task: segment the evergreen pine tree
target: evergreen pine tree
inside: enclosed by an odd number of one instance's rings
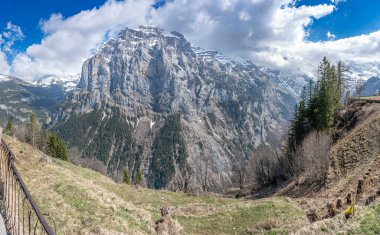
[[[67,147],[64,141],[56,134],[51,134],[49,138],[49,144],[48,142],[49,148],[49,152],[52,157],[64,160],[68,160],[68,152]]]
[[[336,68],[325,56],[318,67],[318,80],[315,84],[310,80],[307,95],[306,87],[304,87],[301,96],[301,101],[296,107],[289,131],[285,156],[291,161],[296,152],[298,147],[311,130],[318,130],[316,131],[329,130],[333,126],[335,113],[341,106],[342,92],[345,86],[344,73],[348,71],[344,64],[340,62]]]
[[[11,118],[9,118],[7,122],[6,127],[5,133],[8,135],[13,135],[13,122]]]
[[[139,167],[137,172],[136,179],[136,184],[140,184],[142,181],[142,176],[143,178],[142,174],[141,167]]]
[[[338,81],[335,66],[329,62],[325,56],[319,66],[319,78],[316,97],[315,95],[314,100],[315,105],[311,113],[315,115],[315,121],[314,126],[316,130],[324,130],[328,129],[333,125],[334,115],[339,106],[340,100],[338,89]]]
[[[128,169],[127,167],[124,172],[123,182],[129,185],[131,182],[131,180]]]
[[[344,96],[346,92],[346,88],[345,84],[347,79],[345,73],[346,73],[350,70],[349,69],[342,61],[339,61],[337,65],[337,71],[338,87],[337,89],[339,93],[339,97],[343,97]]]

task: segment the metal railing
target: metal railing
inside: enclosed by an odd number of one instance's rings
[[[55,234],[43,216],[21,177],[14,163],[14,156],[6,142],[1,139],[0,146],[0,208],[5,224],[8,233],[17,235],[32,234],[46,234],[51,235]]]

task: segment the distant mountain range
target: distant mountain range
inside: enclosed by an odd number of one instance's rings
[[[379,95],[380,93],[380,77],[371,77],[371,78],[367,80],[364,84],[362,89],[360,93],[361,96],[372,96],[376,94]]]
[[[47,87],[51,86],[52,85],[58,85],[62,87],[66,92],[73,90],[77,86],[80,76],[81,75],[69,76],[61,76],[51,75],[47,75],[37,79],[30,83],[36,86]]]
[[[53,112],[55,112],[56,105],[65,100],[66,92],[62,86],[57,84],[53,84],[48,86],[40,86],[31,84],[15,77],[0,75],[0,125],[4,125],[10,116],[15,122],[19,121],[23,122],[27,120],[31,112],[35,112],[44,124],[50,122],[50,118]]]

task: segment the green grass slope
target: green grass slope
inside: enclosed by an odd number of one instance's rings
[[[288,198],[278,197],[259,200],[233,199],[211,194],[207,195],[189,196],[181,193],[159,190],[150,190],[138,187],[119,184],[109,178],[94,171],[76,166],[71,163],[54,159],[52,164],[44,163],[39,161],[42,153],[28,145],[5,136],[5,140],[9,143],[16,157],[16,164],[20,171],[23,178],[44,214],[48,214],[47,218],[51,225],[56,228],[58,234],[156,234],[156,221],[161,218],[160,208],[167,206],[174,207],[175,211],[168,226],[161,226],[159,233],[174,234],[178,233],[185,234],[289,234],[301,228],[309,223],[302,210]],[[175,230],[169,227],[176,226]]]

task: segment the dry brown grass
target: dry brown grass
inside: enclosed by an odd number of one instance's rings
[[[261,200],[250,200],[226,198],[214,194],[191,196],[180,193],[161,190],[151,190],[117,183],[111,179],[92,170],[83,168],[61,160],[54,159],[52,164],[43,163],[39,161],[42,153],[27,144],[5,137],[16,157],[16,164],[29,189],[44,214],[48,214],[47,218],[50,224],[57,229],[57,234],[156,234],[156,227],[163,234],[237,234],[244,233],[248,226],[255,226],[270,218],[278,218],[279,228],[275,230],[284,235],[295,230],[308,223],[303,211],[290,200],[282,198],[272,198]],[[166,206],[176,207],[176,214],[159,224],[155,223],[161,218],[160,209]]]

